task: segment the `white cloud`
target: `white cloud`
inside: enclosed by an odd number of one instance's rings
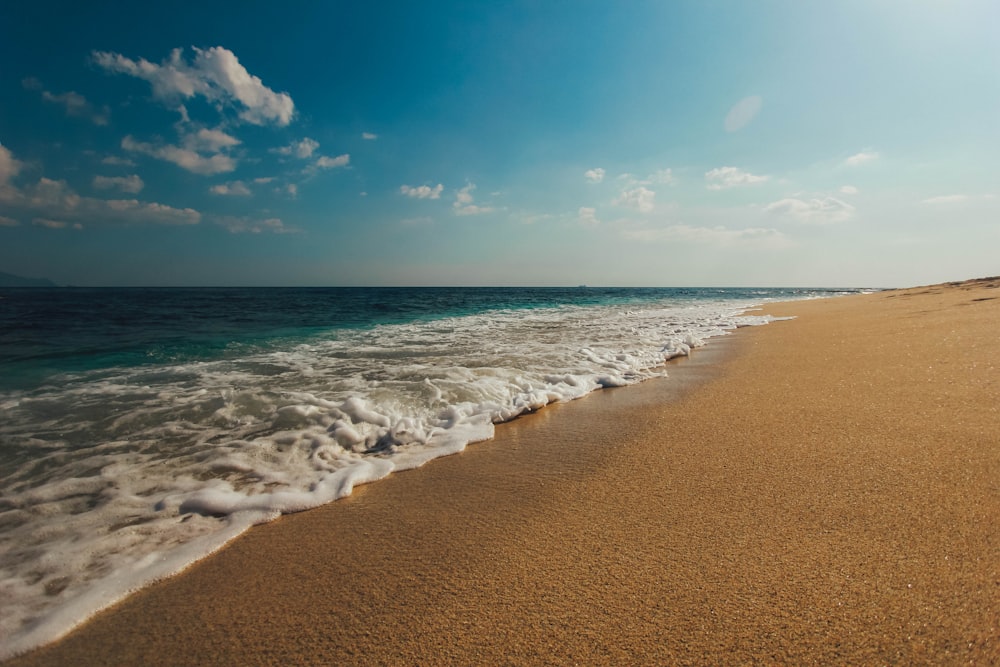
[[[580,225],[591,227],[599,225],[600,222],[596,216],[596,209],[591,207],[580,207],[578,211],[578,221]]]
[[[920,203],[933,205],[961,203],[967,201],[969,197],[963,194],[955,194],[951,195],[947,195],[934,197],[922,200],[923,201]]]
[[[293,142],[287,146],[279,148],[271,149],[271,152],[283,155],[293,155],[301,159],[307,159],[311,157],[320,144],[316,141],[307,137],[299,141]]]
[[[109,224],[139,225],[150,224],[187,225],[200,223],[201,215],[198,211],[188,208],[180,209],[154,202],[145,202],[134,199],[115,199],[109,200],[79,196],[65,182],[42,178],[36,184],[20,189],[12,187],[0,188],[0,201],[12,209],[19,209],[29,212],[39,220],[69,224],[82,229],[82,221],[92,225]]]
[[[350,157],[348,153],[335,157],[321,156],[314,162],[314,168],[327,169],[341,167],[348,165],[350,161]]]
[[[719,168],[713,169],[705,173],[705,177],[707,184],[707,188],[711,190],[718,190],[727,189],[733,187],[751,185],[761,183],[769,180],[769,176],[765,175],[756,175],[736,167],[725,166]]]
[[[839,188],[839,192],[843,194],[850,195],[854,195],[859,193],[859,189],[857,187],[850,185],[844,185]]]
[[[211,152],[216,153],[222,150],[231,148],[240,144],[240,140],[220,130],[211,130],[203,128],[196,132],[188,134],[184,138],[184,144],[186,148],[193,150],[204,152]]]
[[[584,173],[585,179],[590,183],[598,183],[602,182],[604,178],[606,173],[603,168],[596,168],[588,170]]]
[[[469,215],[476,215],[488,213],[495,211],[492,207],[479,206],[474,203],[474,199],[471,193],[476,189],[476,184],[469,183],[456,193],[456,199],[453,205],[453,209],[456,215],[464,216]]]
[[[672,173],[672,169],[666,168],[655,172],[648,177],[647,180],[649,184],[658,184],[669,185],[674,183],[674,177]]]
[[[802,224],[831,224],[845,221],[853,217],[856,207],[833,197],[825,196],[823,197],[805,199],[787,198],[771,203],[764,207],[764,212],[786,218]]]
[[[0,216],[0,227],[11,227],[20,226],[20,222],[14,219],[3,216]]]
[[[880,157],[878,152],[868,150],[860,152],[845,159],[844,164],[851,167],[858,166],[875,160]]]
[[[220,216],[213,219],[215,223],[221,225],[231,233],[235,234],[242,233],[260,234],[265,232],[279,234],[294,233],[298,230],[286,226],[280,218],[270,218],[262,220],[256,220],[243,217]]]
[[[9,149],[0,144],[0,186],[4,185],[20,172],[23,164],[15,158]]]
[[[285,189],[286,193],[293,199],[296,199],[298,195],[298,186],[293,183],[287,185]]]
[[[363,132],[361,137],[365,140],[376,140],[378,137],[378,135],[373,133],[367,132]]]
[[[680,224],[662,228],[624,231],[625,238],[644,242],[693,243],[713,245],[726,245],[747,244],[758,245],[775,248],[787,247],[791,245],[790,240],[778,230],[766,228],[730,229],[723,227],[705,228]]]
[[[249,196],[252,194],[250,190],[243,181],[238,180],[216,185],[210,188],[210,192],[214,194],[226,196]]]
[[[105,165],[116,166],[122,166],[135,167],[136,165],[133,160],[116,156],[107,156],[101,160],[101,163]]]
[[[285,126],[291,122],[295,109],[291,97],[285,93],[277,93],[263,84],[259,78],[249,73],[239,62],[234,53],[222,47],[214,47],[203,50],[195,47],[193,61],[185,61],[182,48],[174,49],[168,58],[158,65],[143,59],[133,60],[117,53],[95,51],[92,55],[94,62],[108,71],[125,74],[145,80],[151,84],[154,96],[162,101],[173,104],[178,99],[188,99],[200,95],[209,101],[237,108],[239,117],[247,122],[258,125],[273,124]]]
[[[727,132],[734,132],[740,130],[754,120],[762,106],[762,100],[760,96],[755,95],[744,98],[731,108],[724,121],[724,127]]]
[[[110,109],[106,106],[98,110],[82,95],[73,91],[57,94],[44,90],[41,82],[37,78],[29,77],[21,81],[25,89],[41,91],[42,100],[62,106],[68,116],[87,118],[97,125],[106,126],[109,121]]]
[[[632,208],[644,213],[651,212],[655,207],[655,192],[641,186],[633,189],[623,191],[613,202],[616,205]]]
[[[192,149],[169,145],[155,146],[149,143],[135,141],[132,136],[128,135],[122,139],[121,146],[125,150],[144,154],[170,162],[193,173],[204,175],[210,175],[230,172],[236,169],[236,161],[232,157],[220,153],[207,157]]]
[[[82,225],[78,223],[74,224],[59,220],[55,220],[44,218],[33,218],[32,225],[44,227],[50,229],[65,229],[71,227],[75,229],[83,229]]]
[[[268,184],[275,180],[274,177],[259,177],[252,180],[256,184]]]
[[[400,188],[400,192],[408,197],[420,199],[439,199],[443,189],[443,184],[438,184],[432,188],[426,185],[414,187],[403,185]]]
[[[144,182],[137,174],[119,177],[109,177],[98,175],[93,178],[93,187],[100,189],[112,189],[116,188],[124,192],[135,194],[141,191],[144,187]]]

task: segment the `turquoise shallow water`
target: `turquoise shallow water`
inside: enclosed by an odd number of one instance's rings
[[[553,402],[571,400],[604,387],[628,385],[663,374],[663,362],[738,327],[768,322],[755,306],[769,301],[829,296],[840,290],[582,288],[70,289],[0,289],[0,600],[0,656],[51,639],[128,592],[185,566],[257,523],[344,497],[356,486],[461,450],[468,444],[492,437],[494,425]]]

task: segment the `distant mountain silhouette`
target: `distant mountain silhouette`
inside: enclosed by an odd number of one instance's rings
[[[56,287],[55,283],[48,279],[42,278],[28,278],[3,272],[0,272],[0,287]]]

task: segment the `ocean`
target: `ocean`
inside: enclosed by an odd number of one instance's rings
[[[742,326],[764,324],[771,320],[757,307],[770,301],[823,297],[863,290],[618,288],[0,288],[0,610],[0,659],[50,641],[130,592],[176,572],[217,549],[253,525],[345,497],[353,487],[455,452],[493,435],[495,425],[552,403],[665,375],[664,362]]]

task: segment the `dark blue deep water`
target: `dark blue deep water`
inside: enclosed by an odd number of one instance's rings
[[[0,288],[0,389],[30,389],[61,373],[229,358],[289,344],[338,329],[353,329],[501,310],[526,309],[564,305],[640,304],[662,300],[683,301],[710,298],[777,300],[831,295],[856,290],[769,288],[456,288],[452,287],[380,288]]]

